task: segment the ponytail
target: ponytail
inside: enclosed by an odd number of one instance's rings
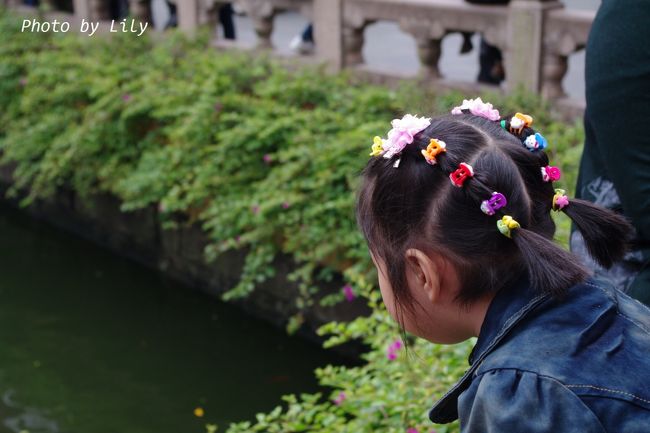
[[[622,258],[626,251],[631,238],[633,229],[629,222],[620,214],[587,201],[579,199],[571,199],[570,204],[560,209],[572,220],[584,239],[587,250],[596,262],[606,268],[610,268],[614,263]]]
[[[566,289],[586,279],[588,275],[587,271],[579,261],[576,256],[562,248],[543,236],[532,231],[521,228],[512,231],[511,238],[519,250],[524,264],[528,271],[530,282],[532,287],[542,293],[548,293],[555,296],[562,295]]]

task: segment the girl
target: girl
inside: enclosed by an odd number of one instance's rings
[[[590,278],[578,259],[552,242],[555,226],[550,211],[563,211],[582,233],[591,256],[606,268],[623,255],[631,228],[624,218],[583,200],[569,199],[552,185],[561,176],[558,169],[549,165],[544,137],[530,128],[534,119],[521,113],[502,119],[496,109],[478,98],[455,108],[450,115],[432,119],[408,115],[394,121],[386,139],[375,137],[370,160],[364,170],[357,202],[357,218],[378,271],[380,290],[388,310],[404,330],[436,343],[453,344],[478,335],[478,340],[469,358],[470,370],[428,413],[432,422],[447,423],[459,418],[462,433],[491,433],[586,432],[648,433],[650,429],[650,311],[618,290]]]

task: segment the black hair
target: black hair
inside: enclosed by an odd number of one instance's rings
[[[544,151],[531,151],[521,144],[526,135],[535,134],[528,126],[522,134],[515,136],[497,122],[465,113],[434,118],[426,129],[415,135],[413,142],[405,147],[400,154],[390,158],[372,157],[362,172],[362,182],[357,194],[356,218],[371,252],[384,261],[399,313],[403,307],[412,311],[414,301],[406,281],[406,249],[413,248],[443,254],[460,272],[461,286],[457,300],[466,305],[509,284],[527,272],[532,286],[540,292],[561,296],[569,287],[586,279],[588,274],[578,258],[553,242],[555,225],[550,215],[555,191],[552,182],[543,181],[541,169],[550,163]],[[573,199],[562,210],[572,219],[584,237],[588,250],[600,264],[607,267],[623,256],[632,228],[623,216],[585,201]],[[507,199],[507,205],[491,217],[480,210],[481,202],[490,198],[493,192],[502,193]],[[421,152],[433,138],[446,142],[446,151],[436,156],[437,164],[433,166],[426,162]],[[475,173],[460,188],[451,184],[449,176],[463,161],[473,167]],[[497,229],[496,221],[505,215],[509,215],[519,222],[521,227],[511,232],[511,239]],[[393,165],[399,157],[399,167]]]

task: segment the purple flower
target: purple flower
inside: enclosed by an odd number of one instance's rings
[[[356,297],[352,287],[348,284],[346,284],[343,288],[343,292],[347,301],[349,302],[353,301]]]
[[[257,215],[259,212],[259,206],[257,205],[253,205],[252,207],[251,205],[251,210],[254,215]]]
[[[459,114],[463,114],[463,110],[469,110],[471,114],[481,117],[485,118],[492,121],[496,121],[500,119],[499,111],[495,109],[491,103],[483,102],[480,97],[479,98],[468,100],[464,100],[461,106],[456,107],[452,109],[451,114],[455,115]]]
[[[272,162],[272,158],[270,154],[266,154],[263,156],[263,160],[266,164],[270,164]]]
[[[416,428],[411,427],[406,430],[406,433],[419,433],[418,429]]]
[[[290,203],[285,201],[285,202],[282,203],[282,208],[284,209],[288,209],[290,207]]]
[[[240,242],[240,235],[237,235],[235,238],[235,242],[238,243]]]
[[[131,98],[131,95],[127,93],[128,94],[124,94],[122,95],[122,99],[124,102],[128,102]]]
[[[20,77],[19,84],[24,87],[25,86],[26,86],[28,81],[27,80],[25,77],[22,77],[21,79]]]
[[[334,399],[334,403],[337,405],[341,405],[345,400],[346,399],[346,395],[344,392],[340,392],[336,398]]]

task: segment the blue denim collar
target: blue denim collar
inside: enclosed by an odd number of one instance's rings
[[[469,357],[470,367],[461,378],[429,411],[429,417],[432,422],[442,424],[452,422],[458,418],[457,401],[460,394],[468,388],[471,382],[473,373],[477,370],[483,360],[502,340],[514,326],[518,323],[532,310],[547,299],[549,295],[540,294],[533,291],[526,277],[522,277],[511,285],[500,290],[491,302],[482,325],[477,342]]]

